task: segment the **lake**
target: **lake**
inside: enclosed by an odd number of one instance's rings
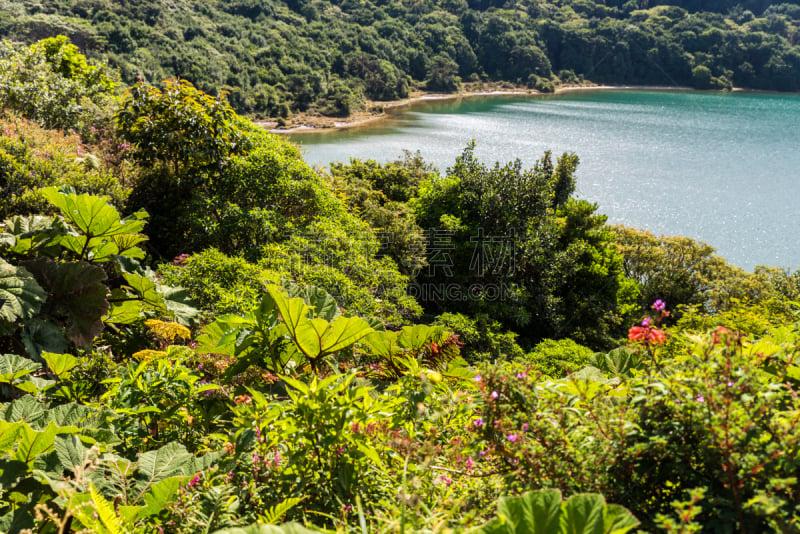
[[[530,167],[546,150],[575,152],[582,160],[576,173],[578,196],[596,203],[610,221],[648,230],[656,234],[684,235],[710,243],[730,261],[749,270],[758,265],[797,268],[800,264],[800,219],[797,205],[800,200],[800,95],[757,93],[710,93],[683,91],[591,90],[548,95],[475,97],[458,100],[431,101],[406,109],[373,126],[331,132],[294,134],[290,139],[303,145],[307,162],[324,166],[333,161],[348,161],[351,157],[389,161],[401,156],[402,150],[420,151],[424,158],[444,171],[471,140],[476,139],[476,155],[489,164],[519,158]]]

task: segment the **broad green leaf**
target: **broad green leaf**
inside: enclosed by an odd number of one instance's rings
[[[133,324],[140,321],[144,318],[143,307],[141,302],[137,300],[125,300],[128,296],[123,290],[116,289],[112,291],[109,299],[110,303],[110,307],[108,313],[102,319],[104,323],[119,324]]]
[[[167,310],[164,301],[155,283],[149,277],[134,273],[123,273],[124,278],[135,295],[146,303],[158,309]]]
[[[77,230],[78,234],[66,236],[60,244],[78,255],[81,259],[92,261],[108,261],[114,255],[134,257],[143,257],[143,253],[134,246],[146,238],[138,234],[144,229],[146,212],[140,211],[122,220],[117,210],[101,197],[87,194],[78,195],[59,192],[55,187],[40,189],[41,194],[60,210],[66,221]]]
[[[236,348],[238,336],[241,329],[252,326],[252,321],[237,315],[230,314],[218,317],[215,321],[205,326],[195,340],[198,344],[197,351],[200,352],[215,353],[235,356],[237,351]]]
[[[3,231],[0,235],[0,244],[4,244],[9,247],[10,252],[22,256],[37,253],[52,256],[59,250],[58,243],[66,231],[62,223],[50,217],[38,215],[30,215],[24,216],[16,215],[3,222]]]
[[[66,351],[70,343],[65,336],[65,330],[47,320],[43,319],[37,317],[24,322],[22,331],[20,336],[28,354],[33,358],[42,362],[42,352],[48,351],[56,353]]]
[[[45,379],[40,377],[25,376],[22,381],[15,384],[17,388],[27,393],[34,395],[44,391],[48,389],[56,383],[54,380]]]
[[[38,425],[44,426],[47,422],[47,411],[44,405],[40,403],[31,395],[25,395],[4,406],[3,407],[2,419],[12,422],[26,422],[35,427]]]
[[[313,308],[316,317],[330,321],[339,315],[339,309],[336,300],[326,290],[310,285],[302,289],[296,286],[291,287],[288,292],[289,297],[300,297]]]
[[[321,347],[323,352],[329,354],[334,353],[353,344],[368,334],[372,332],[372,329],[366,321],[360,318],[354,317],[337,317],[326,329],[323,334],[321,340]]]
[[[625,534],[631,531],[640,525],[640,522],[624,507],[617,505],[607,505],[604,514],[604,523],[603,530],[604,534]]]
[[[153,485],[169,477],[193,474],[194,458],[183,445],[173,442],[157,450],[144,453],[139,457],[136,490],[137,497],[129,504],[136,504]]]
[[[68,378],[70,371],[79,363],[77,358],[69,354],[59,354],[47,352],[43,352],[42,357],[46,362],[51,372],[56,375],[58,379],[63,380]]]
[[[11,323],[30,318],[37,314],[46,298],[47,294],[28,270],[22,267],[13,266],[0,258],[0,319]]]
[[[67,471],[75,472],[77,468],[81,468],[87,460],[89,451],[75,434],[56,436],[53,447],[61,465]]]
[[[507,497],[500,500],[497,517],[485,524],[470,531],[474,534],[525,534],[529,533],[554,534],[624,534],[637,527],[640,523],[629,511],[622,507],[614,505],[608,506],[601,494],[581,494],[573,496],[566,502],[562,501],[559,490],[539,490],[516,497]]]
[[[498,517],[481,527],[478,532],[485,533],[521,534],[525,533],[550,534],[560,534],[561,496],[559,490],[542,490],[525,494],[519,497],[508,497],[501,499],[498,505]]]
[[[147,236],[140,234],[120,234],[112,236],[112,241],[115,246],[115,251],[108,255],[114,254],[124,257],[139,259],[145,259],[145,252],[140,248],[137,245],[148,240]]]
[[[359,341],[368,348],[371,353],[377,356],[388,358],[392,356],[396,351],[402,350],[396,342],[400,332],[386,331],[373,331]]]
[[[16,488],[21,478],[26,477],[29,473],[28,465],[16,460],[4,459],[0,459],[0,491],[8,492]],[[2,438],[2,422],[0,422],[0,441]],[[5,452],[9,449],[0,448],[0,452]]]
[[[10,422],[0,419],[0,452],[4,453],[12,450],[17,441],[17,437],[24,423],[20,422]]]
[[[38,456],[52,449],[55,439],[59,432],[59,428],[51,421],[43,431],[35,431],[27,424],[23,424],[20,428],[18,438],[18,443],[14,458],[18,460],[29,464],[35,460]]]
[[[41,364],[15,354],[4,354],[0,356],[0,383],[12,383],[16,380],[37,370],[41,367]]]
[[[139,519],[160,513],[168,503],[170,503],[178,492],[184,477],[180,476],[175,476],[164,479],[153,485],[147,493],[140,500],[144,502],[144,506],[120,507],[120,515],[125,515],[130,512],[123,512],[123,508],[128,508],[132,513],[133,519]]]
[[[180,287],[172,287],[158,284],[157,289],[161,295],[166,308],[173,316],[177,323],[187,326],[191,326],[195,324],[201,313],[199,306],[190,296],[187,289]]]
[[[267,292],[272,298],[281,315],[283,321],[289,330],[290,334],[294,337],[294,333],[298,326],[308,321],[308,317],[310,309],[301,298],[288,298],[275,286],[267,286]]]
[[[397,340],[398,345],[404,349],[413,353],[419,353],[439,336],[444,331],[443,327],[434,327],[426,325],[415,325],[413,326],[404,326],[401,330]]]
[[[109,412],[114,413],[109,408],[101,409],[91,408],[85,405],[73,402],[62,404],[45,411],[43,420],[48,422],[51,421],[62,427],[73,426],[85,429],[97,424],[98,420]]]
[[[626,509],[617,505],[608,506],[601,494],[579,494],[573,496],[566,502],[562,504],[562,531],[566,534],[624,534],[637,527],[641,523]]]
[[[73,342],[79,345],[88,345],[103,329],[102,317],[108,310],[107,289],[104,283],[106,279],[105,272],[99,267],[83,262],[60,263],[46,258],[39,258],[25,264],[31,271],[39,282],[47,291],[49,295],[46,307],[47,314],[54,317],[64,318],[67,334]]]

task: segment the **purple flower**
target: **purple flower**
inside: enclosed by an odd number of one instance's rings
[[[480,382],[482,379],[481,375],[479,374],[475,376],[474,379],[476,382]]]
[[[483,450],[479,452],[480,457],[481,456],[485,456],[487,452],[486,450]]]
[[[525,433],[528,429],[528,423],[524,423],[522,427],[522,429]]]
[[[706,400],[705,399],[702,395],[697,395],[696,400],[697,402],[702,403]]]
[[[482,419],[480,418],[478,418],[478,419],[474,421],[474,425],[479,428],[483,426],[484,423]]]
[[[728,381],[727,384],[728,387],[732,387],[734,386],[734,382],[732,381]]]
[[[509,442],[513,442],[517,441],[518,437],[518,435],[514,433],[507,435],[507,438]]]
[[[660,299],[658,299],[653,303],[652,308],[658,311],[662,311],[665,309],[666,305],[664,301]]]
[[[492,399],[497,399],[499,396],[498,392],[496,391],[492,391],[491,396]]]
[[[641,326],[646,327],[650,325],[651,319],[650,317],[647,317],[642,321]]]

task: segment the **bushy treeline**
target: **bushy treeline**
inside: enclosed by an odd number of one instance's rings
[[[6,532],[191,533],[201,529],[219,534],[338,532],[612,532],[793,532],[800,526],[797,471],[800,460],[800,420],[797,311],[800,275],[763,267],[749,274],[717,257],[710,246],[681,237],[659,237],[632,229],[608,227],[594,205],[572,198],[578,156],[545,154],[533,168],[479,162],[469,145],[448,171],[439,174],[414,153],[387,164],[354,160],[323,171],[307,166],[296,147],[240,118],[223,98],[209,96],[185,81],[118,86],[113,72],[86,59],[64,37],[6,51],[0,99],[0,530]]]
[[[305,0],[245,0],[205,2],[159,2],[92,0],[64,0],[57,2],[22,1],[0,3],[0,37],[29,42],[59,34],[67,35],[83,52],[95,58],[103,58],[120,70],[123,80],[131,84],[139,77],[156,84],[167,78],[180,77],[213,94],[227,89],[232,106],[239,112],[283,118],[298,110],[344,117],[363,105],[364,99],[389,100],[405,97],[412,88],[454,92],[463,81],[504,81],[548,91],[557,83],[575,84],[583,79],[599,83],[673,85],[713,88],[743,87],[791,91],[800,90],[800,53],[797,36],[800,7],[796,2],[740,1],[601,1],[589,0],[505,2],[501,0],[396,2]]]

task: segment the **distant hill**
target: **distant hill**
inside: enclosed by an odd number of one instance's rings
[[[583,79],[600,83],[666,85],[689,85],[699,88],[724,88],[733,86],[786,91],[800,91],[800,1],[776,2],[761,0],[602,0],[398,0],[158,0],[0,0],[0,37],[25,43],[60,34],[68,35],[88,56],[106,58],[128,83],[139,77],[156,83],[168,77],[182,76],[208,92],[229,90],[231,103],[239,112],[276,117],[302,110],[343,117],[363,105],[363,99],[388,100],[404,97],[412,87],[440,91],[455,91],[462,81],[504,81],[550,91],[554,83],[576,83]]]

